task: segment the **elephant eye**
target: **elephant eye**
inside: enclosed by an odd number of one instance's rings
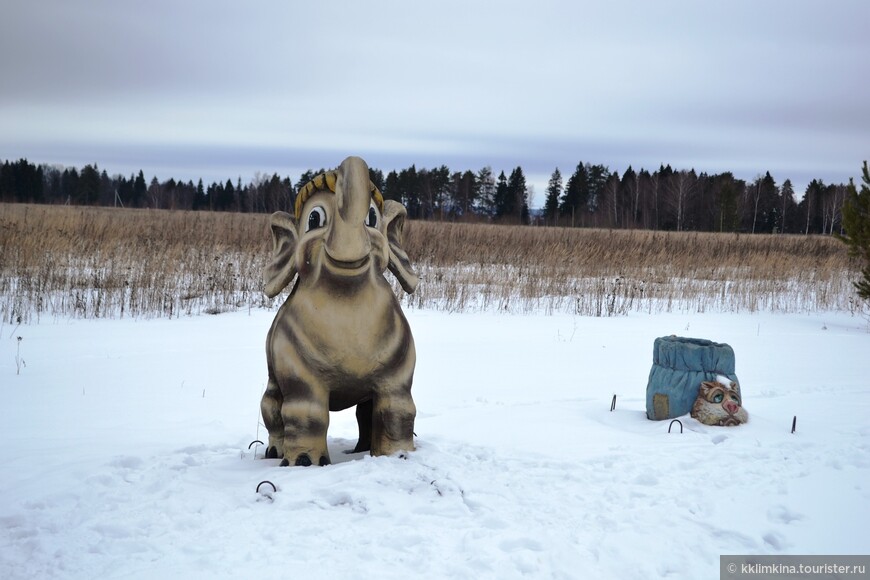
[[[724,397],[723,393],[719,392],[717,392],[712,398],[712,402],[716,403],[720,403],[723,401]]]
[[[369,211],[366,218],[365,225],[368,227],[376,228],[378,224],[378,214],[377,209],[373,201],[370,205]]]
[[[310,211],[308,218],[305,231],[307,232],[313,229],[323,228],[326,224],[326,217],[325,210],[320,206],[316,206]]]

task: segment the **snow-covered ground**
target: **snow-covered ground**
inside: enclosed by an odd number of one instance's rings
[[[248,443],[265,437],[257,407],[265,382],[264,340],[274,312],[258,310],[169,320],[63,320],[0,330],[0,578],[510,578],[522,576],[568,578],[718,578],[719,554],[870,554],[870,331],[867,320],[845,314],[791,315],[747,314],[633,314],[621,318],[407,312],[417,342],[418,362],[413,392],[417,407],[417,451],[407,459],[344,454],[356,441],[353,411],[331,415],[330,442],[333,466],[283,469]],[[685,416],[683,434],[645,418],[645,391],[654,338],[674,333],[732,344],[750,423],[736,428],[707,427]]]

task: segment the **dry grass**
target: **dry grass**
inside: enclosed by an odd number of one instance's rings
[[[269,303],[262,294],[259,273],[271,247],[261,215],[226,214],[40,206],[0,205],[0,309],[4,321],[38,319],[44,315],[81,317],[168,316],[219,311]]]
[[[610,316],[634,312],[689,311],[801,311],[858,309],[851,284],[857,273],[842,244],[828,237],[783,236],[540,228],[425,222],[408,223],[407,250],[423,280],[415,295],[402,298],[406,306],[443,309],[452,311],[493,310],[516,312],[569,312],[583,315]],[[267,216],[261,215],[16,205],[0,205],[0,314],[4,323],[62,317],[174,316],[273,305],[262,293],[261,272],[271,250]]]
[[[774,311],[857,310],[852,281],[857,275],[857,265],[850,260],[842,243],[827,236],[754,235],[557,228],[526,228],[502,226],[413,222],[410,237],[410,252],[428,282],[410,302],[424,307],[433,304],[452,310],[485,309],[495,308],[512,311],[564,311],[597,316],[642,312],[681,311]]]

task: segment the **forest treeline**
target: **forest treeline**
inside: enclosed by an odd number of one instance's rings
[[[626,169],[621,175],[604,165],[580,162],[565,180],[558,168],[553,171],[544,195],[543,210],[530,211],[530,190],[521,166],[495,175],[490,166],[474,171],[452,172],[445,164],[431,169],[411,167],[385,174],[377,168],[370,169],[371,179],[387,198],[403,202],[411,218],[627,229],[770,233],[833,234],[842,232],[842,210],[848,186],[812,180],[798,202],[790,180],[777,184],[769,172],[751,181],[738,179],[730,172],[709,175],[691,170],[675,170],[664,164],[654,171]],[[42,164],[38,166],[23,159],[0,164],[0,202],[15,202],[268,213],[292,208],[296,191],[320,171],[307,171],[294,182],[289,176],[257,174],[251,182],[214,182],[206,186],[203,182],[149,179],[140,171],[136,176],[110,175],[95,164],[78,169]]]

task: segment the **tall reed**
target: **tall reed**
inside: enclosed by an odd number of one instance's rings
[[[840,242],[827,237],[624,231],[462,224],[408,221],[405,246],[422,280],[415,295],[405,296],[394,286],[406,306],[454,311],[491,310],[514,312],[569,312],[581,315],[608,316],[637,312],[688,311],[774,311],[857,310],[851,283],[858,271]],[[5,323],[63,317],[169,317],[275,305],[262,294],[261,272],[272,252],[267,215],[20,205],[0,205],[0,316]]]
[[[522,312],[558,311],[597,316],[642,312],[683,311],[772,311],[859,310],[850,281],[857,275],[857,264],[851,261],[839,240],[822,236],[759,235],[531,227],[413,222],[409,238],[410,254],[417,258],[428,284],[421,284],[422,292],[406,301],[415,306],[435,305],[449,310],[494,309]]]

